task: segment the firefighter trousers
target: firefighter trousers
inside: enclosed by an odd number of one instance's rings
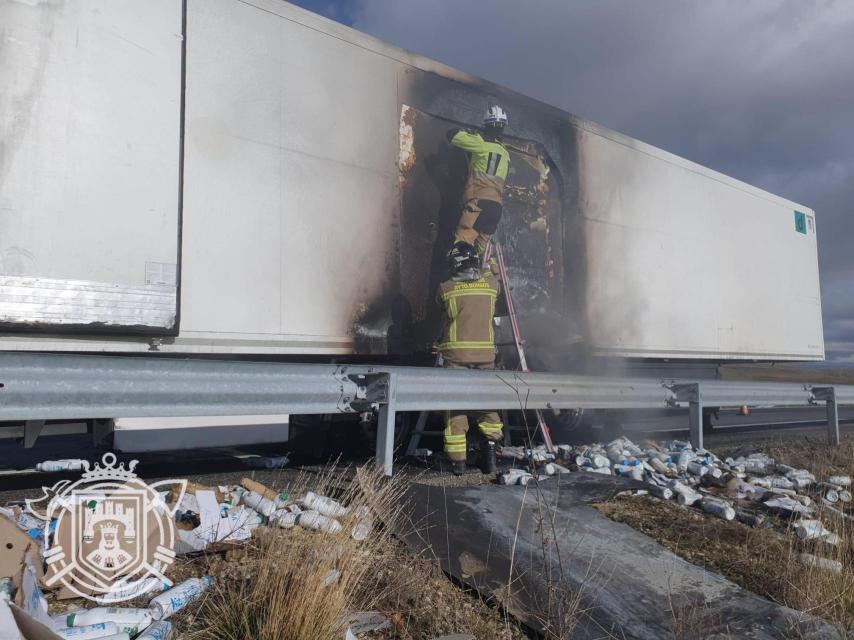
[[[469,430],[469,419],[473,420],[482,436],[488,441],[499,442],[503,439],[503,424],[497,412],[484,410],[474,411],[455,410],[445,412],[444,449],[447,458],[453,461],[466,461],[467,445],[467,434]],[[480,364],[454,364],[446,361],[444,367],[451,368],[494,369],[494,363]]]
[[[455,233],[454,242],[463,241],[476,247],[480,253],[484,252],[489,240],[496,230],[502,214],[502,205],[495,201],[480,199],[473,199],[466,202]]]

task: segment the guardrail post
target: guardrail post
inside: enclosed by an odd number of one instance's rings
[[[837,403],[835,389],[834,387],[813,387],[812,392],[816,400],[825,401],[827,415],[828,437],[828,443],[835,446],[840,444],[840,434]]]
[[[677,384],[670,387],[673,392],[676,396],[677,401],[689,403],[689,423],[690,441],[693,447],[698,449],[703,447],[703,408],[702,397],[699,383],[691,383],[689,384]]]
[[[394,374],[388,374],[386,402],[380,405],[377,427],[376,460],[376,464],[382,468],[385,475],[390,477],[393,473],[393,467],[395,432],[395,392],[396,382]]]

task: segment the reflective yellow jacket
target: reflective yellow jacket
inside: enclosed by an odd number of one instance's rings
[[[481,199],[490,200],[501,203],[504,185],[510,166],[510,154],[504,145],[496,141],[486,141],[480,134],[459,130],[452,136],[450,143],[470,154],[469,174],[464,196],[464,201]]]
[[[445,319],[443,336],[438,348],[446,360],[461,364],[486,364],[493,363],[495,359],[495,346],[493,324],[496,300],[500,290],[498,278],[489,271],[485,271],[479,279],[471,281],[459,281],[449,280],[442,283],[439,288],[438,299],[445,311]]]

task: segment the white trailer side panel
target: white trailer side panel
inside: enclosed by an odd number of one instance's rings
[[[397,211],[397,110],[396,77],[398,62],[306,27],[285,16],[294,10],[279,2],[244,3],[231,0],[190,0],[188,4],[184,229],[181,339],[217,335],[215,342],[245,338],[251,333],[277,349],[289,347],[312,351],[352,348],[352,323],[359,312],[358,301],[380,293]]]
[[[677,358],[819,360],[824,357],[815,216],[811,210],[642,143],[585,122],[579,128],[580,207],[586,236],[587,274],[586,287],[587,321],[594,350],[603,354],[638,357]]]
[[[85,325],[97,331],[102,327],[129,327],[169,330],[175,325],[178,250],[182,11],[181,0],[87,0],[83,2],[24,2],[0,1],[0,283],[0,323],[36,328],[46,325]]]

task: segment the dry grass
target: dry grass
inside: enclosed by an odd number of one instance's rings
[[[786,364],[765,365],[757,364],[733,364],[720,366],[721,378],[725,380],[742,380],[788,382],[828,384],[854,384],[854,369],[848,368],[812,367],[808,365]]]
[[[819,504],[816,515],[829,529],[843,537],[838,548],[821,542],[797,540],[785,520],[770,516],[774,528],[752,529],[736,522],[727,522],[650,497],[619,499],[612,503],[597,505],[602,512],[652,537],[681,557],[720,573],[741,586],[787,606],[842,624],[854,638],[854,521],[841,518]],[[830,447],[814,439],[805,438],[796,442],[778,443],[762,449],[779,462],[808,469],[821,479],[830,474],[854,474],[854,439],[849,438],[839,447]],[[803,552],[842,562],[842,574],[804,566],[797,557]]]
[[[343,532],[331,534],[301,529],[258,528],[249,543],[226,554],[209,554],[194,561],[193,572],[208,572],[215,576],[215,586],[189,621],[188,637],[194,640],[341,640],[347,627],[347,612],[377,610],[386,615],[394,624],[387,630],[370,634],[370,638],[429,638],[450,633],[471,633],[478,638],[517,640],[527,636],[500,612],[454,585],[430,558],[414,558],[393,535],[403,527],[406,514],[398,507],[408,481],[401,477],[389,481],[373,471],[346,469],[330,466],[322,476],[303,475],[280,488],[297,497],[310,490],[337,498],[352,508],[351,514],[364,505],[371,509],[377,524],[368,539],[359,543],[349,535],[355,522],[352,516],[342,519]],[[337,580],[327,580],[336,571]]]

